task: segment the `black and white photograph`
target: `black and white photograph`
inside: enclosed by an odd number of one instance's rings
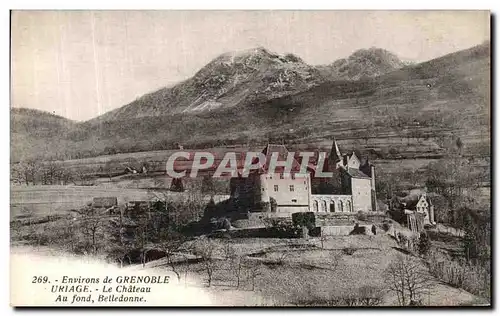
[[[258,10],[10,10],[10,305],[16,307],[179,306],[380,308],[492,307],[492,288],[491,57],[491,11]]]

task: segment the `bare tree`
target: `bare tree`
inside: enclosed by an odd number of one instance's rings
[[[383,290],[380,288],[375,287],[371,286],[364,286],[359,289],[360,305],[365,306],[374,306],[379,305],[382,301],[382,296]]]
[[[230,270],[234,273],[237,282],[236,287],[239,288],[241,283],[241,279],[242,271],[244,267],[244,256],[242,252],[231,244],[228,238],[225,244],[224,251],[226,260],[230,260]]]
[[[257,277],[261,275],[262,274],[260,270],[260,264],[255,264],[255,262],[251,262],[247,267],[248,267],[252,284],[252,291],[254,291]]]
[[[227,239],[224,239],[224,244],[223,249],[224,255],[226,260],[232,260],[236,255],[236,251],[232,245],[231,241],[229,238],[225,238]]]
[[[428,293],[432,284],[432,279],[426,268],[422,263],[419,258],[408,256],[398,256],[398,258],[391,263],[385,271],[385,277],[386,283],[390,291],[396,293],[399,304],[403,306],[420,304],[422,299],[423,295]]]
[[[331,264],[330,269],[332,270],[336,270],[339,265],[341,260],[342,260],[342,253],[337,251],[331,251]]]
[[[147,260],[147,254],[148,250],[147,246],[150,239],[150,223],[149,219],[147,215],[141,214],[137,219],[137,226],[135,232],[135,241],[136,247],[140,249],[141,254],[140,256],[142,264],[144,268]]]
[[[174,257],[176,253],[185,241],[182,235],[167,230],[163,230],[160,234],[161,241],[158,245],[160,249],[164,251],[167,261],[167,262],[171,269],[176,275],[179,282],[181,281],[181,276],[177,266],[177,262],[175,261]]]
[[[214,272],[216,268],[216,261],[214,257],[214,254],[216,246],[214,242],[208,239],[201,239],[195,243],[193,250],[194,254],[201,258],[203,267],[207,275],[208,288],[212,285],[213,276]]]
[[[234,271],[236,277],[237,283],[236,287],[239,288],[241,283],[241,278],[242,270],[244,266],[244,259],[243,255],[239,254],[237,254],[233,259],[232,261],[234,269],[233,271]]]
[[[321,248],[324,249],[324,243],[327,239],[328,236],[324,234],[323,230],[321,230],[320,236]]]
[[[83,233],[89,241],[93,253],[96,253],[98,248],[98,240],[99,236],[102,232],[103,221],[100,215],[96,210],[91,208],[85,210],[80,214],[82,215],[81,222],[81,226]]]

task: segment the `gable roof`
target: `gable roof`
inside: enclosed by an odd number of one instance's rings
[[[418,198],[413,198],[410,200],[406,202],[406,204],[405,208],[409,210],[415,210],[419,201],[424,197],[424,194],[421,194],[416,197]],[[432,206],[432,202],[429,196],[425,195],[425,199],[427,202],[429,206]]]

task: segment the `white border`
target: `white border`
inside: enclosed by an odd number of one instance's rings
[[[8,107],[10,103],[9,96],[10,85],[9,70],[9,9],[143,9],[234,9],[238,10],[247,9],[285,9],[289,10],[298,9],[328,9],[383,10],[394,9],[405,10],[409,9],[426,10],[434,9],[491,10],[498,13],[499,1],[476,0],[472,1],[451,1],[441,2],[429,0],[421,0],[417,2],[389,1],[334,1],[317,0],[276,2],[272,4],[269,0],[237,1],[198,1],[188,0],[167,2],[146,0],[136,1],[125,0],[117,1],[90,0],[82,1],[35,1],[7,1],[0,3],[2,9],[0,13],[2,30],[1,35],[2,42],[1,57],[2,91],[1,95],[5,102],[0,116],[2,133],[0,139],[3,151],[0,157],[0,176],[2,188],[0,192],[4,219],[3,218],[4,228],[2,232],[2,270],[3,274],[0,297],[4,300],[1,305],[3,309],[2,314],[12,314],[16,311],[9,307],[9,282],[7,282],[9,273],[9,255],[8,226],[10,189],[8,165],[9,161],[9,111]],[[175,314],[179,311],[169,310],[125,310],[92,311],[98,315],[121,314],[128,311],[134,313],[153,312]],[[367,315],[374,312],[366,310],[325,310],[329,312],[337,312],[350,314]],[[450,310],[437,310],[431,311],[425,310],[428,315],[435,314],[450,313]],[[52,314],[52,310],[23,311],[27,314],[36,313]],[[251,310],[250,312],[260,315],[269,313],[269,310]],[[296,311],[307,315],[316,312],[301,309]],[[494,196],[500,196],[500,190],[495,186]],[[495,233],[495,245],[499,244],[499,234]],[[71,310],[74,313],[85,313],[89,310]],[[220,310],[211,311],[203,309],[203,313],[211,312],[220,313]],[[404,312],[401,310],[382,311],[383,312]],[[493,89],[498,92],[498,81]],[[498,214],[494,227],[498,227]],[[58,311],[65,313],[71,311],[65,309]],[[197,311],[180,311],[185,313],[192,313]],[[229,310],[227,312],[236,313],[240,311]],[[497,109],[495,119],[499,119]],[[498,140],[496,136],[495,144],[498,145]],[[496,54],[491,58],[497,58]],[[498,209],[494,204],[494,210]],[[494,274],[498,274],[497,268]]]

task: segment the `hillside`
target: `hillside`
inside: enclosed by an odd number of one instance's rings
[[[65,140],[65,136],[77,127],[77,123],[66,118],[47,112],[33,109],[17,108],[11,108],[10,124],[11,138],[11,159],[15,161],[24,158],[33,158],[39,155],[41,157],[48,157],[52,154],[65,151],[65,145],[72,140]]]
[[[308,65],[294,55],[278,56],[262,48],[238,53],[221,55],[202,69],[192,78],[175,86],[146,95],[123,107],[92,120],[74,125],[66,133],[56,132],[50,135],[63,135],[57,145],[65,144],[62,151],[52,149],[50,141],[37,145],[36,129],[12,128],[35,142],[29,146],[32,156],[41,153],[59,153],[63,159],[87,157],[108,153],[171,149],[179,142],[192,148],[199,148],[232,144],[262,144],[268,141],[306,143],[328,141],[334,136],[356,146],[385,156],[393,147],[393,158],[399,157],[430,156],[439,157],[448,138],[461,137],[469,154],[489,156],[490,128],[490,44],[484,44],[422,63],[408,66],[371,78],[366,77],[378,74],[369,66],[359,80],[327,80],[318,69]],[[360,60],[370,52],[384,53],[383,64],[400,65],[386,51],[370,49],[356,53],[349,61]],[[17,147],[13,146],[13,157],[18,157]],[[388,71],[388,65],[379,72]],[[370,60],[364,64],[374,65]]]

